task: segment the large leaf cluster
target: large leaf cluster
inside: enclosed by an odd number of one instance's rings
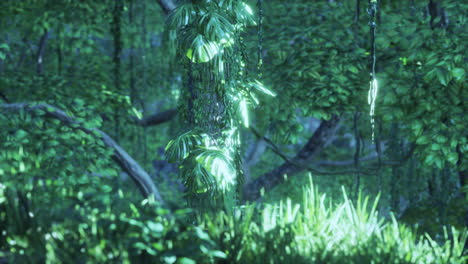
[[[444,3],[444,7],[452,18],[452,22],[445,28],[429,28],[429,19],[419,16],[411,18],[406,14],[398,14],[388,11],[387,21],[382,27],[378,44],[381,48],[382,68],[380,75],[382,80],[382,86],[380,98],[381,108],[380,114],[386,122],[400,120],[405,123],[403,129],[409,140],[415,142],[425,165],[441,168],[455,165],[461,157],[467,154],[466,126],[467,122],[466,116],[468,92],[466,84],[466,67],[464,59],[465,50],[461,44],[468,37],[465,29],[466,17],[458,11],[468,7],[465,3],[458,2]],[[464,171],[468,165],[463,159],[459,169]],[[419,11],[424,7],[418,5]]]
[[[381,18],[378,22],[376,34],[377,76],[379,87],[376,116],[387,124],[394,122],[401,124],[407,139],[417,145],[416,152],[421,153],[420,158],[426,165],[441,168],[455,165],[462,155],[466,155],[466,119],[464,114],[467,108],[466,70],[462,41],[466,38],[465,22],[466,18],[460,11],[466,9],[466,4],[459,2],[447,2],[442,5],[451,20],[447,28],[431,28],[424,1],[418,2],[411,8],[400,10],[395,5],[382,3],[380,8]],[[276,1],[266,7],[264,39],[265,59],[265,82],[275,84],[271,87],[281,95],[271,103],[260,109],[263,118],[258,119],[282,138],[292,138],[300,133],[301,127],[294,124],[304,116],[327,119],[333,114],[343,114],[355,112],[368,112],[367,93],[369,86],[370,58],[370,39],[367,15],[362,15],[359,21],[355,21],[355,5],[347,2],[319,2],[312,4],[300,1],[284,5]],[[460,169],[466,168],[466,161],[463,160]]]

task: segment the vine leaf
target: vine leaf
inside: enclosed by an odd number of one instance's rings
[[[189,131],[172,140],[167,144],[165,150],[165,154],[169,162],[180,162],[187,158],[192,150],[199,146],[203,144],[202,136],[198,134],[193,133],[193,131]]]
[[[187,50],[186,55],[192,62],[197,63],[204,63],[209,61],[212,59],[220,52],[221,48],[218,44],[212,41],[208,41],[201,35],[197,35],[193,41],[191,47]]]
[[[194,151],[195,159],[201,166],[215,178],[218,188],[224,191],[228,191],[235,183],[236,170],[232,159],[226,152],[220,149],[212,147],[208,148],[201,147]]]
[[[248,84],[248,86],[257,90],[267,95],[274,97],[277,95],[276,93],[266,88],[262,83],[257,80],[254,80]]]
[[[248,128],[249,126],[249,122],[248,107],[248,103],[246,99],[244,97],[239,103],[239,111],[241,115],[242,120],[244,124],[244,126]]]

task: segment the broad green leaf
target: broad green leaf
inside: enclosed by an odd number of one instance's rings
[[[436,72],[437,77],[439,81],[442,85],[447,86],[448,80],[446,73],[442,70],[441,69],[437,69]]]
[[[244,98],[240,101],[239,106],[239,108],[243,122],[244,126],[248,128],[249,126],[249,119],[248,104],[247,100]]]
[[[247,4],[243,2],[244,3],[242,3],[245,9],[249,15],[253,15],[253,11],[251,7]]]
[[[357,68],[358,67],[356,67],[353,65],[349,65],[348,68],[349,71],[353,73],[357,73],[356,74],[359,72]]]
[[[442,169],[444,164],[444,162],[441,157],[437,156],[434,160],[435,160],[435,165],[436,163],[437,168]]]
[[[183,257],[181,258],[179,258],[176,263],[179,264],[196,264],[196,261],[193,260],[189,258]]]
[[[189,131],[172,140],[167,144],[165,150],[168,161],[173,162],[179,162],[183,160],[189,156],[190,152],[198,146],[202,146],[202,138],[199,134],[194,134],[193,131]]]
[[[264,87],[264,85],[257,80],[253,81],[255,82],[250,83],[251,86],[256,89],[263,93],[271,96],[274,97],[276,96],[276,93]]]
[[[417,144],[422,144],[420,145],[427,144],[430,142],[430,138],[426,135],[422,135],[424,136],[419,137],[416,141]]]
[[[454,68],[453,70],[452,68],[452,73],[453,77],[457,80],[462,80],[464,78],[465,74],[465,70],[462,68]]]
[[[452,164],[455,165],[457,163],[458,159],[458,153],[454,152],[450,152],[447,156],[447,160]]]
[[[215,57],[218,54],[222,48],[219,45],[212,41],[207,41],[202,35],[198,34],[193,41],[190,48],[187,50],[186,55],[192,62],[197,63],[204,63],[209,61]]]
[[[414,132],[414,133],[416,136],[420,136],[422,133],[423,129],[423,125],[421,121],[417,121],[412,124],[412,128]]]
[[[141,112],[139,111],[134,107],[131,108],[131,109],[133,113],[138,119],[142,119],[143,116]]]

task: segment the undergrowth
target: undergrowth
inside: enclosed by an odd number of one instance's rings
[[[338,263],[363,264],[368,263],[419,263],[423,264],[466,263],[468,257],[463,255],[463,247],[468,234],[467,230],[458,231],[453,228],[446,229],[444,240],[435,242],[429,235],[417,237],[415,230],[399,223],[395,218],[385,222],[379,215],[377,209],[378,198],[372,202],[360,196],[355,206],[343,189],[344,203],[335,205],[311,183],[304,190],[302,204],[293,204],[290,199],[274,204],[242,205],[231,214],[221,212],[199,215],[195,224],[189,222],[191,210],[177,210],[170,212],[165,209],[157,208],[146,200],[142,202],[132,202],[132,197],[125,196],[120,192],[104,203],[102,199],[84,200],[69,190],[61,200],[70,202],[68,207],[47,207],[34,188],[25,194],[19,189],[4,185],[0,185],[0,262],[5,263],[179,263],[187,264],[200,263],[325,263],[329,264]]]

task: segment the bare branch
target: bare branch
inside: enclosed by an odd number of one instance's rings
[[[87,129],[81,123],[69,116],[63,111],[53,106],[46,104],[11,103],[13,104],[4,104],[0,105],[0,109],[4,111],[15,111],[24,110],[29,112],[33,112],[36,110],[41,110],[45,112],[47,116],[60,120],[65,125],[74,129],[78,129],[88,134],[93,135],[98,134],[101,138],[106,146],[114,150],[113,158],[125,172],[127,172],[137,185],[145,197],[153,196],[155,200],[164,205],[164,202],[158,190],[145,170],[124,150],[109,136],[104,132],[96,128]]]
[[[321,160],[317,162],[316,162],[313,164],[317,166],[321,166],[340,167],[353,166],[355,162],[354,158],[353,160],[341,160],[337,161],[325,160]],[[369,161],[377,159],[377,154],[375,153],[373,153],[365,157],[359,158],[358,162]]]
[[[410,149],[406,155],[400,160],[387,160],[383,161],[381,160],[368,166],[362,166],[358,169],[352,169],[337,171],[324,171],[317,169],[320,167],[354,167],[355,160],[345,160],[331,161],[327,160],[311,161],[306,164],[301,164],[294,161],[294,160],[287,157],[274,142],[267,137],[260,134],[255,128],[251,127],[250,129],[254,135],[263,140],[267,143],[272,151],[286,162],[291,163],[298,167],[303,171],[306,170],[317,175],[342,175],[358,173],[358,172],[369,176],[382,166],[399,166],[406,162],[411,156],[414,151],[414,145],[410,146]],[[359,158],[359,162],[372,161],[379,158],[379,153],[372,153],[364,157]],[[332,141],[337,137],[333,135],[329,141]]]

